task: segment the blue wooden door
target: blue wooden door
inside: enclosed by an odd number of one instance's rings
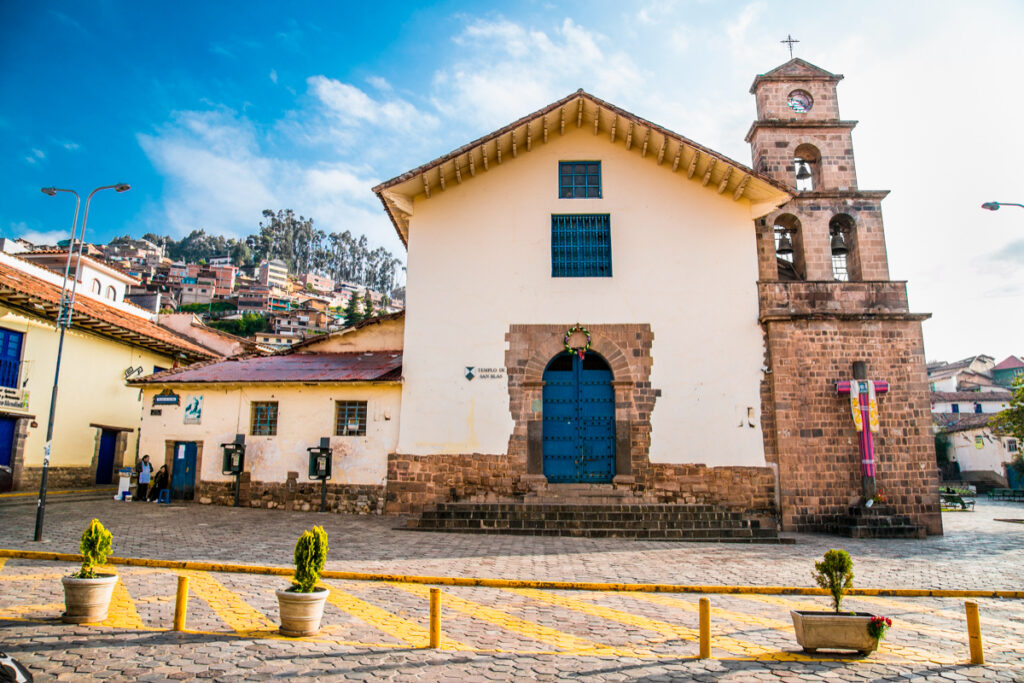
[[[113,470],[117,433],[116,431],[103,429],[101,432],[99,453],[98,454],[95,484],[99,485],[110,485],[113,481]]]
[[[17,418],[7,417],[0,417],[0,467],[6,468],[0,472],[0,492],[5,492],[11,489],[13,482],[12,461],[13,463],[13,450],[16,422]]]
[[[194,496],[197,458],[197,444],[193,442],[176,442],[174,448],[171,467],[171,498],[179,500],[191,500]]]
[[[612,482],[615,472],[615,408],[611,369],[598,354],[588,353],[583,360],[573,354],[561,353],[551,361],[544,373],[543,406],[543,466],[545,475],[551,483],[571,483],[575,482],[602,483]]]

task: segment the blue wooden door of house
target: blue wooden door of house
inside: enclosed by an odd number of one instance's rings
[[[17,331],[0,328],[0,386],[14,388],[18,388],[23,337],[23,333]]]
[[[193,442],[175,442],[171,470],[171,498],[179,500],[192,500],[194,496],[197,459],[197,444]]]
[[[544,373],[543,406],[543,470],[550,483],[611,483],[615,473],[615,405],[611,371],[605,360],[595,353],[589,353],[582,359],[573,354],[561,353],[551,361]]]
[[[98,485],[110,485],[113,481],[113,469],[117,435],[116,431],[105,429],[101,431],[100,444],[97,460],[97,465],[95,483]]]
[[[4,468],[0,473],[0,492],[6,492],[12,488],[13,474],[12,470],[13,464],[13,452],[16,422],[16,418],[3,416],[5,417],[0,417],[0,468]]]

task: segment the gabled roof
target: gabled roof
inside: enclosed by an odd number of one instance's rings
[[[933,424],[937,427],[940,433],[949,433],[982,429],[991,429],[990,422],[993,415],[991,414],[963,413],[932,413]]]
[[[75,299],[72,325],[124,343],[133,344],[173,357],[183,355],[190,361],[213,358],[217,355],[185,338],[155,324],[146,318],[130,314],[89,297],[80,296]],[[4,263],[0,263],[0,303],[21,310],[30,315],[56,321],[61,297],[61,287]]]
[[[994,366],[993,370],[1006,370],[1020,368],[1024,368],[1024,360],[1017,356],[1012,355],[1009,356],[998,364]]]
[[[134,386],[203,383],[301,383],[356,382],[397,382],[401,380],[402,368],[402,351],[377,351],[371,352],[310,354],[293,354],[231,358],[164,371],[129,383]]]
[[[404,319],[405,311],[401,310],[394,313],[374,317],[361,321],[356,324],[328,334],[309,337],[302,341],[292,345],[288,349],[278,352],[279,355],[292,353],[303,348],[316,344],[320,344],[330,339],[350,334],[358,330],[374,325],[378,325],[387,322]]]
[[[834,74],[830,72],[799,58],[793,58],[787,62],[763,74],[756,76],[750,88],[750,93],[754,94],[758,85],[763,82],[770,81],[818,80],[837,82],[845,77],[840,74]]]
[[[625,147],[670,169],[684,172],[687,178],[738,200],[745,199],[751,203],[752,218],[763,216],[791,199],[791,190],[778,182],[685,137],[615,106],[581,89],[506,126],[427,163],[380,184],[373,188],[389,215],[403,244],[408,244],[409,219],[413,214],[414,197],[430,198],[432,192],[444,191],[448,184],[458,184],[531,150],[534,144],[544,144],[570,127],[590,127],[595,134],[606,133],[611,143],[623,143]]]

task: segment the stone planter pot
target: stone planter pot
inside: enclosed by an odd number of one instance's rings
[[[101,622],[106,620],[113,590],[118,580],[118,575],[101,575],[97,578],[90,579],[62,577],[62,583],[64,588],[66,612],[60,617],[64,623],[76,624]]]
[[[791,611],[797,641],[806,652],[815,653],[818,649],[837,650],[854,650],[864,656],[878,648],[878,639],[871,637],[868,632],[868,625],[874,615],[867,613],[844,613],[808,611]]]
[[[301,593],[288,590],[277,590],[276,594],[278,599],[281,625],[279,631],[284,635],[292,637],[299,637],[315,635],[319,631],[325,603],[329,592],[327,588],[319,588],[311,593]]]

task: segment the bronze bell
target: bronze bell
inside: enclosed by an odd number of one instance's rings
[[[796,179],[803,180],[811,178],[811,173],[809,163],[804,161],[799,161],[796,175]]]
[[[844,237],[841,231],[834,232],[830,242],[832,256],[841,256],[846,255],[849,251]]]
[[[790,255],[794,253],[793,244],[788,232],[783,232],[780,236],[776,252],[781,255]]]

